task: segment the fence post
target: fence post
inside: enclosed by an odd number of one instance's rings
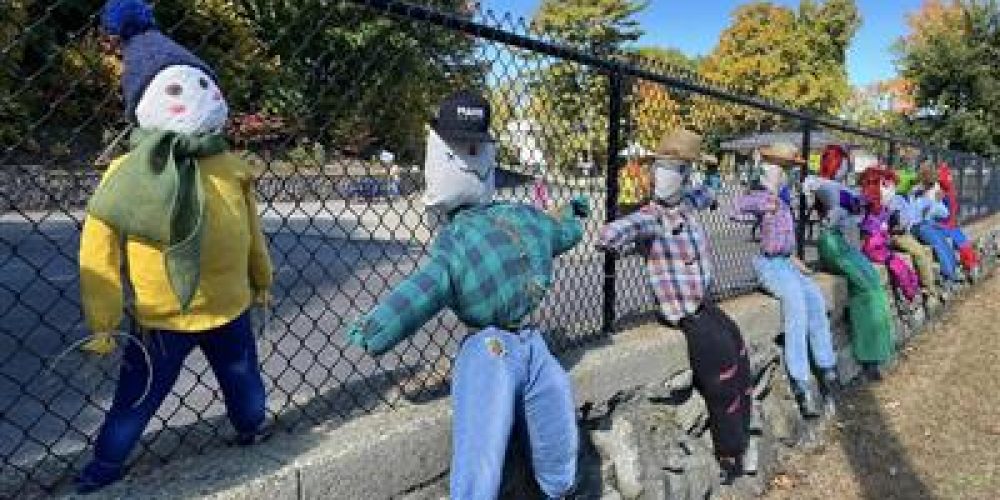
[[[809,209],[807,205],[807,199],[804,187],[805,178],[809,175],[809,160],[811,149],[811,133],[812,125],[810,121],[806,120],[802,122],[802,154],[805,159],[805,163],[801,167],[799,183],[799,216],[796,226],[797,250],[798,258],[805,259],[806,228],[808,223]]]
[[[606,194],[606,223],[614,220],[617,211],[618,187],[620,161],[619,154],[620,150],[623,95],[622,75],[620,70],[614,69],[609,75],[610,90],[609,95],[609,117],[607,143]],[[608,253],[604,257],[603,312],[602,332],[611,333],[616,315],[616,255]]]

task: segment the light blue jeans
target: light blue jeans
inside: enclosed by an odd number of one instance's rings
[[[453,458],[451,472],[451,498],[463,500],[496,499],[499,493],[508,443],[513,429],[526,434],[536,480],[548,498],[561,498],[571,493],[575,484],[578,447],[578,434],[573,396],[569,376],[548,349],[542,335],[535,330],[525,330],[517,334],[489,327],[465,339],[458,355],[453,378]]]
[[[833,349],[830,326],[826,313],[825,300],[817,284],[798,270],[789,258],[758,256],[754,262],[754,268],[761,283],[767,292],[780,300],[783,315],[785,360],[790,377],[796,382],[807,383],[810,379],[809,351],[812,351],[813,358],[820,369],[834,368],[836,361],[836,356]]]

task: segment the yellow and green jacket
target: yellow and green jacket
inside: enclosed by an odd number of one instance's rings
[[[272,283],[272,268],[255,201],[253,178],[239,157],[228,152],[200,159],[198,168],[205,196],[204,229],[200,255],[201,272],[197,290],[186,312],[182,312],[179,301],[168,280],[163,246],[131,236],[124,245],[130,282],[134,293],[137,319],[144,328],[196,333],[210,330],[233,320],[249,307],[255,296],[265,294]],[[85,220],[80,243],[80,264],[82,303],[87,325],[93,333],[117,330],[122,317],[123,301],[121,236],[101,219],[88,215]],[[124,156],[112,162],[103,179],[122,165]]]

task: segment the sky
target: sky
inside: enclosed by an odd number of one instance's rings
[[[745,1],[727,0],[651,0],[650,5],[639,19],[647,33],[641,43],[645,45],[656,45],[677,48],[691,56],[707,54],[713,49],[721,32],[730,24],[732,11]],[[863,16],[863,24],[855,38],[848,56],[848,70],[852,85],[864,85],[892,78],[896,75],[891,47],[895,40],[906,32],[906,15],[918,8],[923,0],[857,0]],[[530,19],[541,0],[482,0],[484,6],[500,12],[508,12]],[[799,0],[774,0],[774,3],[797,7]]]

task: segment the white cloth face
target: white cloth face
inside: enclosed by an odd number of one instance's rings
[[[887,207],[891,204],[893,200],[896,195],[896,187],[895,183],[883,181],[880,187],[880,196],[882,205]]]
[[[480,205],[488,203],[492,200],[495,188],[496,144],[490,142],[446,141],[433,130],[428,131],[424,170],[426,187],[423,199],[425,207],[447,213],[464,205]]]
[[[140,127],[189,134],[222,133],[228,119],[228,106],[220,90],[212,78],[200,69],[185,65],[175,65],[163,69],[151,80],[136,107],[136,116]]]
[[[659,160],[653,165],[654,181],[654,195],[656,199],[669,205],[674,205],[680,202],[686,187],[688,176],[683,173],[687,167],[684,161],[672,160]]]
[[[761,167],[762,171],[761,184],[769,191],[774,194],[778,194],[787,181],[787,176],[783,167],[776,165],[767,163],[763,163]]]

